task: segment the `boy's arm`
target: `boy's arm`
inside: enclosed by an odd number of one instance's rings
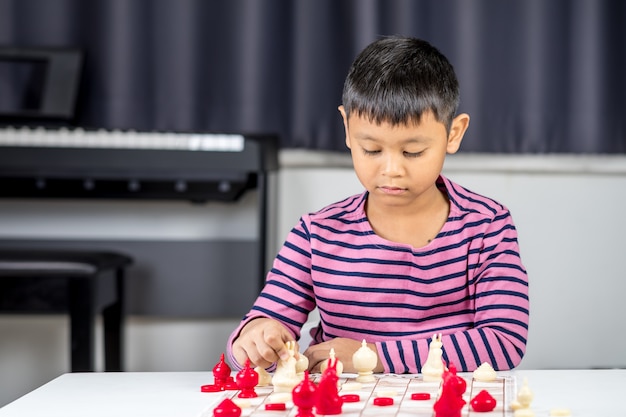
[[[264,288],[251,309],[238,326],[231,334],[227,343],[227,356],[232,366],[237,369],[241,369],[244,365],[240,361],[243,357],[242,351],[233,352],[244,345],[253,352],[252,346],[253,342],[246,340],[242,343],[234,344],[239,338],[247,333],[248,325],[260,318],[272,319],[271,331],[265,336],[272,338],[279,334],[283,342],[299,339],[301,329],[308,317],[309,312],[313,310],[315,306],[311,281],[311,261],[309,235],[303,218],[299,223],[292,229],[274,261],[272,268],[268,274]],[[266,352],[264,353],[251,353],[267,360],[273,354]],[[259,337],[265,335],[259,326],[254,337]],[[279,323],[283,330],[277,331]],[[274,347],[275,341],[267,344]],[[274,363],[266,368],[273,369]]]

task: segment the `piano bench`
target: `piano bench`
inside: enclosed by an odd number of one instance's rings
[[[84,372],[95,371],[95,325],[98,312],[102,314],[104,339],[104,363],[105,371],[123,371],[124,276],[126,269],[133,261],[130,257],[120,253],[100,251],[31,249],[0,249],[0,313],[27,314],[69,314],[70,326],[70,359],[72,372]]]

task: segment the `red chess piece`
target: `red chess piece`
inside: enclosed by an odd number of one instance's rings
[[[293,402],[298,408],[298,412],[295,417],[316,417],[312,410],[316,403],[317,399],[317,386],[309,378],[309,373],[307,369],[304,374],[304,379],[300,383],[296,385],[292,391],[292,398]]]
[[[220,360],[213,368],[214,384],[204,385],[201,386],[201,392],[217,392],[222,391],[228,389],[238,389],[231,375],[231,369],[226,363],[224,359],[224,355],[222,352]]]
[[[449,378],[453,379],[450,383],[455,394],[460,397],[465,393],[467,386],[467,382],[463,378],[458,376],[456,366],[451,362],[448,369],[449,373]]]
[[[213,411],[213,417],[240,417],[242,412],[241,408],[238,406],[231,400],[227,398],[222,401]]]
[[[317,391],[317,399],[315,408],[317,415],[333,415],[340,414],[342,410],[343,401],[338,394],[338,388],[337,383],[339,379],[336,370],[338,360],[327,367],[322,374]]]
[[[237,373],[236,378],[236,382],[238,387],[241,391],[238,395],[239,398],[253,398],[258,396],[254,389],[257,386],[259,377],[258,373],[250,367],[250,362],[247,358],[243,369]]]
[[[462,396],[465,391],[466,385],[465,381],[461,382],[462,378],[456,375],[456,371],[454,367],[452,367],[452,371],[444,371],[443,378],[441,395],[434,405],[435,417],[461,417],[461,411],[465,403]]]
[[[472,409],[477,412],[489,412],[493,410],[496,406],[496,400],[489,392],[485,390],[481,390],[470,402]]]
[[[218,386],[222,389],[229,383],[229,379],[231,375],[231,369],[225,361],[223,352],[219,362],[213,367],[214,384]]]

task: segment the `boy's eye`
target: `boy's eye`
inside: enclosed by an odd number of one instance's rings
[[[371,150],[363,149],[364,154],[367,155],[376,155],[380,153],[380,150]]]
[[[421,156],[423,153],[423,151],[417,152],[406,152],[405,150],[404,155],[407,157],[411,158],[415,158]]]

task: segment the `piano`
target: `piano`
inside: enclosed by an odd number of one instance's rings
[[[29,198],[72,198],[181,199],[195,202],[218,201],[236,201],[248,190],[258,188],[264,191],[266,173],[277,169],[277,137],[270,135],[259,135],[110,131],[60,128],[52,129],[25,126],[17,127],[8,126],[0,130],[0,197]]]

